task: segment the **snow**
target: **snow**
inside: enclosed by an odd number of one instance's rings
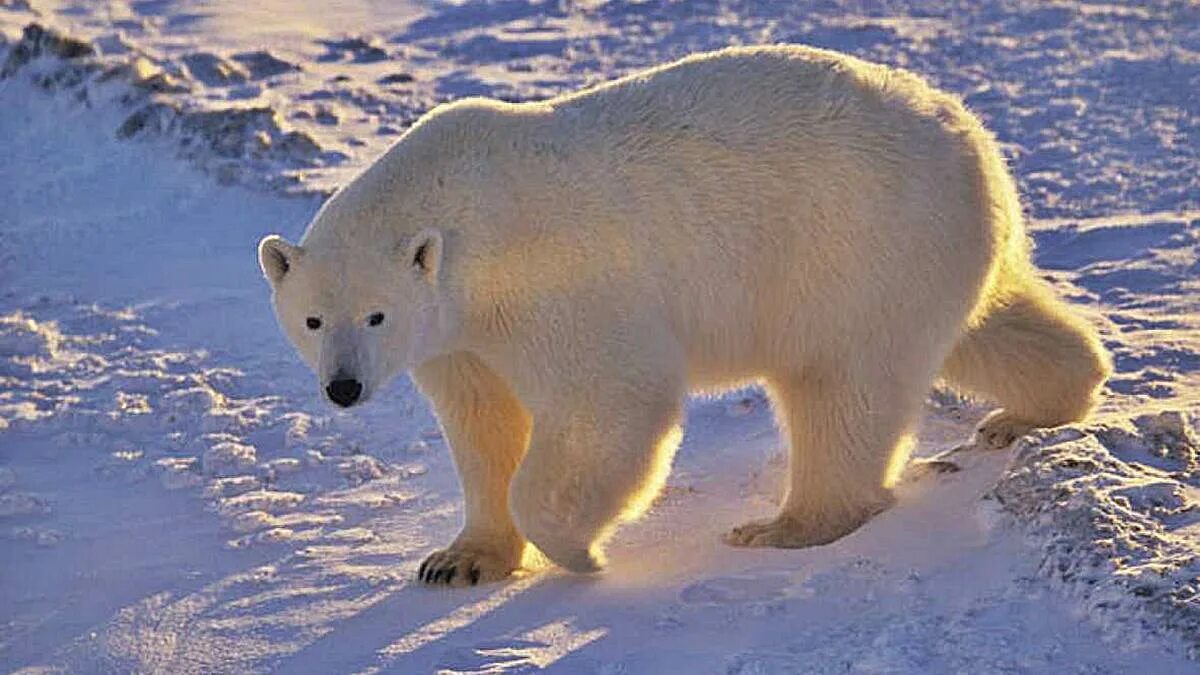
[[[1200,436],[1185,413],[1176,411],[1136,416],[1126,424],[1107,424],[1039,432],[1020,442],[1008,471],[988,495],[1003,504],[1028,529],[1039,553],[1041,571],[1067,594],[1078,598],[1094,621],[1114,639],[1139,640],[1147,632],[1142,626],[1166,626],[1185,640],[1192,657],[1200,655],[1200,587],[1200,516],[1196,507],[1200,486]]]
[[[0,4],[0,158],[0,666],[18,672],[678,672],[1200,672],[1200,427],[1200,96],[1200,11],[1185,3],[888,2],[540,2],[536,0],[369,2],[36,0]],[[1022,438],[1009,452],[990,453],[962,444],[985,407],[941,391],[930,396],[913,465],[897,506],[834,545],[801,551],[733,550],[717,539],[729,526],[770,513],[779,490],[780,443],[760,391],[690,402],[686,435],[667,489],[646,517],[618,533],[605,575],[580,579],[539,567],[506,584],[451,591],[412,583],[422,557],[454,537],[462,512],[456,477],[433,413],[404,378],[361,412],[328,409],[275,325],[254,258],[254,243],[269,231],[296,237],[329,189],[344,183],[436,102],[476,93],[521,101],[553,95],[702,48],[773,41],[804,41],[915,69],[966,99],[999,135],[1019,178],[1045,275],[1099,325],[1118,368],[1095,420]]]

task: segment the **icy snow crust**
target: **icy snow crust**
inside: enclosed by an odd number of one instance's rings
[[[1200,672],[1200,209],[1200,9],[1186,3],[958,3],[582,2],[59,2],[0,2],[0,446],[0,666],[23,672],[607,672]],[[732,551],[717,542],[720,531],[773,508],[783,459],[765,400],[754,390],[690,404],[687,433],[669,486],[646,519],[623,530],[611,548],[612,568],[597,580],[538,569],[505,585],[449,592],[416,586],[412,574],[424,555],[453,538],[462,514],[455,474],[432,411],[404,379],[369,408],[349,415],[329,410],[275,326],[253,257],[254,242],[268,231],[297,236],[325,193],[348,180],[422,113],[443,100],[477,94],[527,101],[597,82],[695,50],[774,41],[807,42],[910,68],[964,97],[1000,136],[1022,185],[1041,268],[1101,328],[1118,367],[1094,421],[1033,434],[1001,454],[961,444],[986,407],[937,391],[929,400],[914,466],[897,506],[842,542],[804,551]]]
[[[1077,598],[1085,611],[1112,639],[1138,641],[1148,634],[1163,632],[1178,634],[1192,659],[1200,657],[1200,443],[1195,424],[1179,411],[1137,416],[1122,422],[1041,431],[1016,443],[1016,452],[1003,476],[986,496],[997,500],[1030,536],[1040,558],[1039,570],[1070,596]]]

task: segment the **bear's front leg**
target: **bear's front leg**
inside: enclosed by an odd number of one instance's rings
[[[635,516],[647,506],[664,482],[680,435],[684,386],[679,372],[630,382],[628,365],[601,372],[613,381],[590,383],[553,398],[553,407],[534,411],[534,430],[529,450],[512,483],[510,502],[518,529],[553,562],[573,572],[588,573],[600,570],[605,563],[601,546],[622,518]]]
[[[432,553],[420,566],[417,576],[425,583],[461,586],[505,579],[520,565],[526,543],[513,522],[508,509],[508,493],[511,479],[528,445],[531,425],[530,416],[504,381],[475,356],[463,352],[433,359],[414,371],[414,380],[433,403],[447,437],[463,489],[465,504],[465,521],[463,529],[450,546]]]

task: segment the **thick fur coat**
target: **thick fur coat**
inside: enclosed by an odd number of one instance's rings
[[[725,536],[733,545],[796,547],[828,543],[852,531],[887,505],[923,400],[938,375],[1002,405],[979,430],[982,440],[1003,446],[1027,429],[1078,420],[1091,409],[1110,366],[1093,330],[1052,295],[1033,269],[1016,190],[992,137],[960,102],[909,73],[814,48],[783,46],[726,50],[697,56],[546,102],[515,104],[472,98],[433,110],[319,212],[298,246],[270,236],[259,249],[281,323],[334,402],[356,405],[402,370],[409,370],[440,416],[463,483],[467,521],[458,539],[423,564],[422,579],[456,585],[503,578],[518,566],[527,541],[569,570],[594,571],[603,565],[602,544],[618,522],[646,507],[668,473],[688,394],[764,382],[790,448],[789,487],[777,517],[740,526]]]

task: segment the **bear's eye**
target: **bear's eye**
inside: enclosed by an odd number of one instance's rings
[[[368,324],[371,326],[378,326],[382,324],[385,318],[383,313],[378,312],[371,314],[368,318]]]
[[[320,318],[314,317],[308,317],[306,320],[306,324],[307,328],[314,331],[320,329],[322,322]]]

